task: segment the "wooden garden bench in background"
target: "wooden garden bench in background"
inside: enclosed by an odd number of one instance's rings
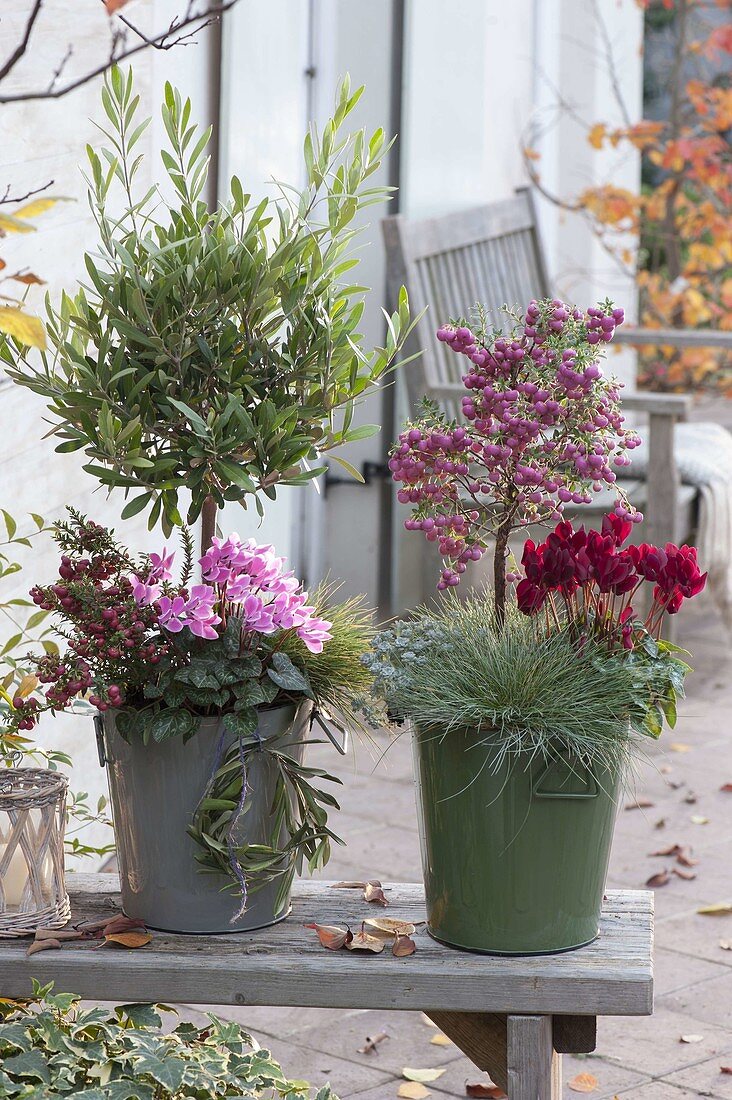
[[[653,1003],[653,894],[649,891],[610,891],[605,899],[599,937],[591,946],[555,956],[503,958],[458,951],[435,942],[423,929],[416,934],[417,953],[396,959],[387,948],[381,955],[324,950],[307,922],[332,923],[358,930],[363,920],[383,912],[363,901],[359,891],[332,890],[328,883],[298,881],[295,885],[292,914],[280,924],[256,932],[214,936],[184,936],[155,932],[151,944],[134,951],[98,950],[94,944],[66,943],[61,950],[26,956],[27,940],[0,941],[0,990],[5,997],[18,998],[31,994],[31,977],[92,1001],[145,1002],[246,1006],[264,1005],[425,1011],[481,1071],[487,1071],[512,1100],[558,1100],[561,1096],[561,1053],[590,1053],[595,1047],[596,1016],[650,1016]],[[73,923],[98,918],[121,909],[113,875],[69,875]],[[387,884],[388,915],[417,924],[424,920],[424,894],[420,884]]]
[[[530,299],[551,294],[532,198],[527,188],[505,201],[422,220],[409,220],[399,214],[383,220],[390,305],[400,284],[406,285],[414,313],[428,307],[404,350],[405,357],[421,351],[421,355],[403,368],[410,406],[426,394],[454,415],[465,392],[460,380],[462,362],[434,338],[435,328],[449,318],[466,314],[478,301],[487,306],[496,318],[502,304],[525,306]],[[685,394],[623,393],[623,408],[647,417],[648,454],[647,475],[624,482],[629,497],[646,516],[643,532],[644,542],[692,541],[696,524],[697,488],[680,483],[674,452],[675,423],[688,417],[691,399]],[[732,332],[639,329],[623,326],[617,332],[614,341],[632,345],[653,344],[686,347],[718,346],[732,350]],[[605,512],[613,494],[599,494],[594,504],[581,507],[583,516]]]

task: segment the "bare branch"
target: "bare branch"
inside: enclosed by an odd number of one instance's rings
[[[55,180],[50,180],[45,184],[36,188],[32,189],[21,195],[11,195],[10,190],[10,184],[7,185],[4,193],[0,198],[0,205],[21,202],[26,200],[34,195],[38,194],[46,190],[54,184]]]
[[[149,48],[168,50],[178,45],[185,44],[205,27],[214,23],[226,12],[235,6],[238,0],[221,0],[208,4],[201,10],[196,10],[194,0],[188,0],[185,12],[181,18],[175,17],[164,31],[148,37],[122,16],[115,16],[141,40],[135,45],[127,47],[125,33],[114,32],[107,59],[99,65],[80,76],[58,86],[58,79],[70,56],[71,46],[56,71],[49,86],[45,88],[5,94],[0,91],[0,104],[37,100],[58,99],[106,72],[112,66],[128,59]],[[24,41],[20,43],[6,67],[7,72],[15,63],[13,58],[18,51],[24,52],[31,29],[27,26]],[[35,0],[34,20],[44,0]],[[0,69],[0,81],[4,74]]]
[[[43,0],[35,0],[33,7],[28,17],[24,31],[20,41],[6,62],[0,68],[0,81],[6,77],[25,54],[34,25],[40,13],[43,4]]]

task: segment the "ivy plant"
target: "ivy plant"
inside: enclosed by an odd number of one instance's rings
[[[354,281],[356,217],[367,206],[387,200],[390,189],[372,180],[390,146],[383,131],[345,133],[344,128],[364,89],[351,91],[348,76],[338,86],[334,113],[321,130],[311,125],[304,142],[305,183],[302,189],[280,184],[277,198],[253,199],[236,176],[230,180],[228,199],[215,207],[205,201],[210,130],[201,134],[191,119],[191,102],[166,84],[162,114],[167,143],[161,154],[171,199],[155,186],[146,191],[139,186],[144,155],[138,146],[150,120],[141,118],[132,73],[113,68],[102,89],[105,144],[88,150],[88,194],[99,232],[99,252],[85,255],[87,279],[77,293],[47,307],[48,348],[36,362],[18,340],[6,336],[0,347],[11,377],[46,399],[61,452],[85,451],[85,471],[130,496],[123,517],[147,511],[151,529],[160,519],[166,533],[181,522],[181,497],[185,490],[188,523],[203,517],[202,544],[207,547],[215,528],[216,510],[227,501],[254,502],[261,515],[264,497],[274,499],[280,485],[301,485],[321,473],[323,453],[379,431],[376,425],[353,426],[357,403],[385,378],[411,328],[406,291],[402,288],[395,314],[386,317],[384,346],[369,347],[359,330],[367,289]],[[354,477],[359,475],[345,460],[333,455]]]
[[[77,995],[53,992],[53,983],[42,986],[33,978],[33,997],[24,1002],[3,1001],[0,1009],[0,1100],[63,1097],[72,1095],[87,1100],[213,1100],[220,1097],[244,1097],[271,1100],[278,1098],[310,1098],[314,1100],[338,1100],[327,1084],[315,1094],[305,1081],[288,1079],[270,1053],[264,1049],[236,1023],[208,1014],[209,1023],[201,1028],[183,1021],[172,1031],[164,1034],[161,1013],[175,1011],[166,1006],[127,1003],[110,1010],[102,1007],[82,1008]]]

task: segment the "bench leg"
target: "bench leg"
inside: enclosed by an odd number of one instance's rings
[[[552,1041],[552,1019],[548,1016],[515,1016],[509,1015],[507,1019],[507,1071],[509,1100],[561,1100],[561,1057],[554,1053]]]

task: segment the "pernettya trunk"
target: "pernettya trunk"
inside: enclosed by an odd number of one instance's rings
[[[201,514],[201,555],[205,554],[212,544],[212,541],[216,531],[217,507],[215,500],[212,496],[208,496],[204,502]]]

